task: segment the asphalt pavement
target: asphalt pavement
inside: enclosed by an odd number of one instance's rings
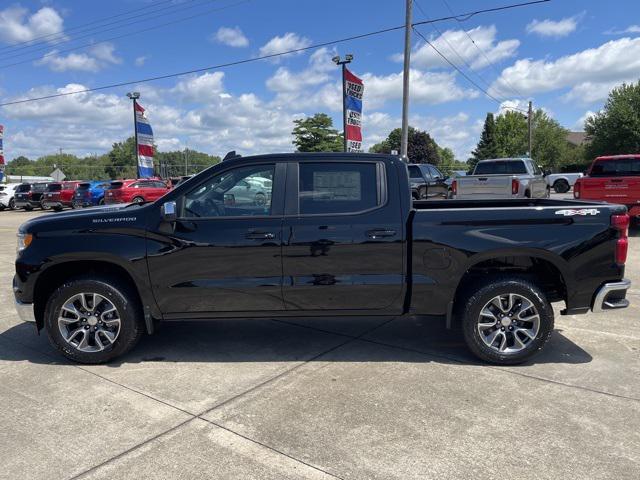
[[[613,313],[572,316],[556,316],[556,328],[544,352],[528,364],[515,367],[494,367],[478,363],[467,351],[458,332],[448,332],[431,318],[360,318],[225,320],[166,324],[153,336],[145,337],[133,351],[116,362],[96,367],[73,364],[54,352],[44,335],[37,336],[33,325],[20,323],[14,311],[11,287],[17,227],[30,217],[55,213],[5,211],[0,215],[0,479],[140,478],[303,479],[629,479],[640,479],[640,231],[632,230],[627,275],[634,283],[629,293],[631,308]]]

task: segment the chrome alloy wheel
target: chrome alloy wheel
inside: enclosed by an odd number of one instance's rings
[[[538,335],[540,327],[540,315],[533,303],[524,296],[517,294],[503,294],[495,297],[485,304],[480,313],[478,320],[477,329],[481,339],[488,347],[501,354],[507,354],[519,352],[526,348]]]
[[[77,350],[84,352],[96,352],[104,350],[115,342],[120,332],[121,324],[120,315],[113,303],[102,295],[95,293],[79,293],[66,300],[61,308],[58,320],[59,331],[66,342]]]

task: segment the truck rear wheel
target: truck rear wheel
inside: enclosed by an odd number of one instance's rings
[[[510,365],[522,363],[540,351],[549,339],[554,325],[553,310],[545,295],[535,284],[524,278],[513,276],[499,276],[492,279],[489,284],[476,284],[468,289],[462,303],[462,326],[465,340],[470,350],[482,360],[499,365]]]
[[[129,288],[110,278],[77,277],[66,281],[52,294],[47,303],[44,316],[46,331],[51,344],[66,357],[77,362],[89,364],[104,363],[127,352],[138,342],[144,330],[138,298]]]
[[[555,192],[560,194],[568,192],[570,190],[570,186],[568,182],[567,181],[563,179],[559,179],[554,182],[553,187],[553,188]]]

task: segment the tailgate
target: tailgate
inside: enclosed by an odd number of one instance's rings
[[[472,196],[479,199],[500,198],[510,198],[512,195],[512,180],[513,176],[509,175],[483,175],[478,176],[465,176],[456,179],[458,183],[457,188],[457,198]]]
[[[603,200],[612,203],[618,203],[628,205],[634,204],[640,202],[640,177],[632,176],[628,177],[584,177],[581,181],[581,198],[591,200]]]

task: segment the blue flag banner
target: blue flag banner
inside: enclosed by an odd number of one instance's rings
[[[135,106],[137,143],[136,147],[137,151],[138,175],[141,178],[148,178],[154,176],[154,164],[153,159],[154,155],[153,140],[153,131],[145,115],[145,109],[136,102]]]

